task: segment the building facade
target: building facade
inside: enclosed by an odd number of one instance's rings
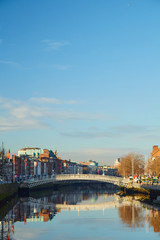
[[[18,151],[18,156],[28,155],[29,156],[39,157],[41,156],[39,155],[44,153],[44,150],[40,148],[36,148],[35,146],[35,148],[29,147],[27,148],[22,148],[22,149]]]
[[[160,157],[160,148],[158,148],[158,145],[154,145],[151,153],[151,160],[153,160],[157,157]]]

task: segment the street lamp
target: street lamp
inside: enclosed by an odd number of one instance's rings
[[[134,180],[134,160],[132,156],[132,176]]]

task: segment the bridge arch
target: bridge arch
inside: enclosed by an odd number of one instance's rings
[[[60,175],[56,175],[52,178],[38,179],[31,182],[28,181],[21,184],[21,188],[32,188],[41,185],[49,183],[58,184],[70,182],[82,182],[84,181],[89,182],[93,182],[110,183],[119,186],[127,186],[128,184],[128,180],[121,177],[110,176],[104,175],[85,174],[58,174]]]

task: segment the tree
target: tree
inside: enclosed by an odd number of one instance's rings
[[[139,175],[143,173],[144,173],[144,159],[143,155],[133,153],[129,153],[128,155],[122,157],[121,160],[118,170],[118,172],[121,176],[128,177],[130,175]]]
[[[3,168],[5,160],[4,159],[4,149],[1,149],[0,152],[0,177],[2,177],[3,173]]]
[[[150,162],[150,171],[152,176],[158,176],[159,178],[160,174],[160,157],[158,156],[156,157],[152,160]]]
[[[3,146],[1,150],[0,148],[0,178],[5,178],[7,175],[7,170],[8,170],[7,166],[8,160],[6,155],[5,154],[5,150]]]

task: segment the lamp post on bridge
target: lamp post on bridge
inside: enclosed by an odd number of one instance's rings
[[[104,175],[104,161],[102,164],[103,172],[103,177]]]

